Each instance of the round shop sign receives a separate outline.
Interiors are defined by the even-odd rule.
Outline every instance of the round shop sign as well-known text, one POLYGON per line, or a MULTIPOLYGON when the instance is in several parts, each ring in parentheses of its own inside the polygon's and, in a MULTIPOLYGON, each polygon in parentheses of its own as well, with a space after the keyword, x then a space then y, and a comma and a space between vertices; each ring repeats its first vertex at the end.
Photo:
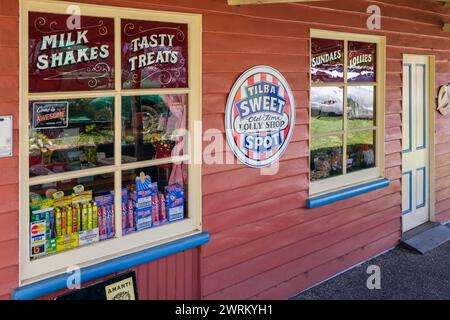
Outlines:
POLYGON ((227 141, 237 158, 243 163, 251 167, 260 168, 268 166, 280 157, 287 148, 295 126, 295 104, 292 92, 286 80, 277 70, 267 66, 256 66, 243 73, 234 85, 228 98, 225 116, 225 125, 227 141))

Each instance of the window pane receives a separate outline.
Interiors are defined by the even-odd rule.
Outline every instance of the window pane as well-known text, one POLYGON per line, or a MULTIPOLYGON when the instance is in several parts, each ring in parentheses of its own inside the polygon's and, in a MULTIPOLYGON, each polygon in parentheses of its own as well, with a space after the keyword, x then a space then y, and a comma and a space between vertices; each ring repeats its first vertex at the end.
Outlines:
POLYGON ((122 162, 126 163, 161 158, 166 158, 183 155, 185 151, 184 135, 186 130, 187 110, 187 95, 150 95, 148 96, 131 96, 122 98, 122 162))
POLYGON ((375 131, 363 131, 357 132, 349 133, 347 139, 347 173, 364 169, 375 167, 375 131))
POLYGON ((376 82, 376 44, 372 43, 368 43, 360 42, 348 41, 348 75, 347 77, 349 82, 376 82))
POLYGON ((330 177, 337 176, 342 174, 342 157, 343 149, 342 136, 327 136, 325 137, 312 138, 310 162, 311 181, 315 181, 330 177))
POLYGON ((66 14, 58 14, 38 12, 29 12, 29 41, 28 45, 29 51, 29 92, 89 91, 94 90, 107 90, 114 89, 114 18, 87 16, 83 15, 79 16, 80 25, 75 28, 69 28, 68 24, 72 22, 73 16, 66 14))
POLYGON ((344 82, 344 41, 338 40, 325 39, 311 38, 311 52, 312 56, 311 65, 311 81, 314 83, 344 82))
POLYGON ((187 24, 121 19, 122 37, 122 89, 163 88, 184 88, 188 87, 188 26, 187 24))
POLYGON ((114 98, 72 99, 63 101, 31 102, 29 106, 30 128, 29 155, 30 177, 47 175, 57 173, 85 169, 114 164, 114 98))
POLYGON ((311 129, 313 134, 317 133, 339 131, 343 129, 343 88, 339 87, 311 87, 311 129))
POLYGON ((357 86, 355 87, 349 86, 347 91, 348 111, 348 124, 349 128, 361 128, 372 127, 376 125, 375 120, 375 88, 372 86, 357 86))
POLYGON ((30 256, 32 260, 46 255, 53 254, 115 237, 114 198, 112 194, 114 187, 114 174, 107 174, 43 184, 30 187, 30 240, 31 249, 30 256))
POLYGON ((122 218, 123 234, 129 234, 134 232, 156 227, 185 219, 187 215, 187 168, 185 164, 168 164, 163 165, 124 171, 122 175, 122 218))

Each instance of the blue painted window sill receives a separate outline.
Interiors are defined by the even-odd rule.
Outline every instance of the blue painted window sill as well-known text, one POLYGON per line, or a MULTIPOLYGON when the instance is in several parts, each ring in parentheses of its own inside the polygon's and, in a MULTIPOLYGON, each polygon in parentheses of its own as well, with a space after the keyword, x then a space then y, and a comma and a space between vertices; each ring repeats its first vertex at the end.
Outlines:
MULTIPOLYGON (((203 245, 209 241, 210 237, 209 233, 204 232, 141 251, 81 269, 80 275, 82 284, 89 281, 140 265, 186 250, 203 245)), ((71 274, 66 273, 31 284, 20 287, 14 290, 11 296, 13 300, 30 300, 67 288, 67 279, 71 274)))
POLYGON ((347 188, 326 194, 315 197, 312 197, 306 200, 306 207, 312 209, 343 200, 360 195, 366 193, 389 186, 390 182, 388 179, 380 179, 375 181, 347 188))

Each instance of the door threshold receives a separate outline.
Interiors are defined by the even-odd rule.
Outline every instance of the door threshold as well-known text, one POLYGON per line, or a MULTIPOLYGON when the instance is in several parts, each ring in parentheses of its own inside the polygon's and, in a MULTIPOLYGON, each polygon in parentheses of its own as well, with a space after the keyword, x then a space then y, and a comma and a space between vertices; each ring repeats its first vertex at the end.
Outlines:
POLYGON ((417 227, 409 231, 404 233, 401 240, 401 244, 407 248, 414 251, 424 254, 434 249, 450 240, 450 228, 447 227, 436 222, 428 222, 417 227))

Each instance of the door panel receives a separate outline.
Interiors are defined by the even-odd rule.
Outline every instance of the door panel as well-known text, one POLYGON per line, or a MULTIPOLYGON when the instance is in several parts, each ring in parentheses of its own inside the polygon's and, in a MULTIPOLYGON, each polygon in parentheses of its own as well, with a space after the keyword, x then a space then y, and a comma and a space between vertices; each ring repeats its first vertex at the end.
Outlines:
POLYGON ((426 56, 404 56, 403 73, 403 105, 402 122, 403 152, 402 199, 403 231, 407 231, 419 225, 429 221, 429 178, 428 121, 428 110, 429 70, 429 58, 426 56))

